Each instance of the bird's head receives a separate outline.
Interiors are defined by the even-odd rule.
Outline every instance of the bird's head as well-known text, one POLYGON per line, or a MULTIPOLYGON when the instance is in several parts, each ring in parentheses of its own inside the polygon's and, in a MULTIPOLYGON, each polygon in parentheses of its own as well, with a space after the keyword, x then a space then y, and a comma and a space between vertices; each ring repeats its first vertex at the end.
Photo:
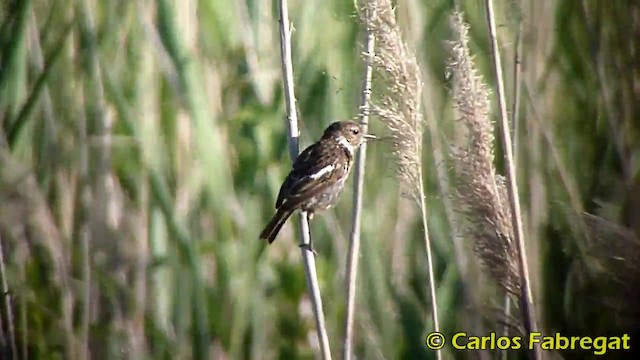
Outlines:
POLYGON ((351 121, 338 121, 331 124, 324 132, 322 139, 332 139, 344 146, 352 153, 361 145, 364 140, 369 139, 375 139, 375 136, 364 134, 362 128, 358 123, 351 121))

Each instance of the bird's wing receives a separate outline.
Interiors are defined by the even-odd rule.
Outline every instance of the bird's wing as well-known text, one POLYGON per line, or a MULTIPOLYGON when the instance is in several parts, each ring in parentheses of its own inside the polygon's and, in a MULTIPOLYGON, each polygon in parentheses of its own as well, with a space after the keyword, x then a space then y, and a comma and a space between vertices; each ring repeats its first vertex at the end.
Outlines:
POLYGON ((286 201, 293 201, 296 205, 321 192, 336 181, 344 170, 344 165, 350 159, 344 159, 345 153, 335 146, 328 146, 319 142, 308 147, 299 155, 294 163, 291 171, 281 187, 276 203, 276 208, 278 208, 286 201))

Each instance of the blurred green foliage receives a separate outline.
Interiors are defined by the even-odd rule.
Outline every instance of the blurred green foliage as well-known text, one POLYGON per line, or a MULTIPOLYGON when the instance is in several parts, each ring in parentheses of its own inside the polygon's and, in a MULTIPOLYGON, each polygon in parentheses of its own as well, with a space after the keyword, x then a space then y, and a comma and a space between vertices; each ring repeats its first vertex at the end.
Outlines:
MULTIPOLYGON (((289 169, 280 72, 276 1, 240 0, 37 1, 11 0, 0 5, 0 234, 7 286, 1 313, 0 358, 92 359, 208 359, 315 358, 316 334, 293 225, 287 225, 276 243, 268 247, 256 237, 272 213, 279 185, 289 169)), ((576 226, 576 213, 587 211, 639 232, 640 225, 640 179, 637 175, 640 144, 640 66, 637 57, 640 7, 636 2, 508 1, 497 1, 509 102, 514 98, 513 73, 516 31, 522 25, 522 99, 518 127, 518 167, 536 297, 544 331, 594 335, 627 332, 640 336, 639 322, 625 327, 608 300, 629 294, 607 286, 607 278, 593 277, 584 227, 576 226)), ((356 311, 356 355, 362 359, 433 358, 423 344, 430 327, 425 258, 416 210, 397 187, 389 146, 383 142, 369 148, 363 219, 363 242, 356 311)), ((464 249, 471 272, 460 273, 452 241, 455 235, 436 166, 445 167, 454 120, 445 72, 452 1, 405 0, 397 3, 397 16, 409 42, 416 50, 425 72, 425 113, 431 132, 424 145, 430 228, 435 246, 441 322, 447 335, 460 331, 483 334, 501 328, 501 299, 479 271, 467 240, 464 249), (444 155, 444 163, 436 163, 436 151, 444 155), (467 306, 473 296, 478 307, 467 306)), ((311 143, 332 120, 356 117, 361 80, 361 34, 353 1, 290 0, 294 70, 303 146, 311 143)), ((344 276, 352 192, 348 187, 337 208, 317 218, 311 225, 330 340, 335 357, 339 352, 344 312, 344 276)), ((479 1, 458 1, 471 26, 471 47, 488 84, 492 84, 484 10, 479 1)), ((467 358, 471 354, 447 349, 445 357, 467 358)), ((383 127, 373 118, 371 131, 383 135, 383 127)), ((584 352, 565 352, 565 358, 583 358, 584 352)))

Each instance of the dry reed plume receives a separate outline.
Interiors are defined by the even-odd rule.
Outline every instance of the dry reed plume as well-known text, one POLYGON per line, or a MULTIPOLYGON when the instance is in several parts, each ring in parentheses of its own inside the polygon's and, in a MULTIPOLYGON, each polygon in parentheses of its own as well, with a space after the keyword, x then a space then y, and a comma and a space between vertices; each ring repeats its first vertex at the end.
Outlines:
MULTIPOLYGON (((390 0, 377 0, 366 3, 372 15, 370 19, 370 28, 376 39, 376 53, 373 61, 374 79, 374 87, 372 97, 371 112, 380 118, 390 132, 394 154, 397 165, 397 175, 402 185, 408 189, 407 193, 420 207, 423 225, 424 245, 426 249, 430 296, 432 304, 432 319, 435 331, 440 331, 436 298, 434 269, 427 220, 427 208, 423 183, 422 152, 422 141, 424 120, 421 111, 421 98, 422 86, 421 71, 415 54, 403 40, 401 32, 396 21, 394 9, 390 0)), ((441 358, 440 352, 436 352, 436 357, 441 358)))
POLYGON ((459 116, 459 122, 462 126, 456 148, 453 151, 456 190, 456 209, 465 216, 467 237, 472 238, 474 242, 474 249, 489 275, 506 291, 516 296, 520 295, 520 278, 518 270, 517 253, 513 241, 513 229, 510 221, 511 217, 504 177, 497 174, 494 165, 493 140, 493 124, 489 116, 489 90, 475 68, 468 46, 468 26, 459 12, 452 16, 451 25, 454 36, 451 48, 451 57, 448 64, 449 71, 452 76, 452 90, 455 106, 459 116))
POLYGON ((420 69, 414 53, 403 41, 400 30, 396 22, 394 10, 389 0, 380 0, 366 3, 376 15, 371 18, 371 28, 375 35, 377 47, 376 55, 373 62, 375 74, 375 85, 372 107, 372 112, 381 118, 388 129, 392 138, 393 150, 398 167, 397 172, 400 181, 407 187, 408 193, 414 200, 421 202, 422 193, 421 189, 422 185, 421 153, 423 128, 424 123, 420 107, 422 82, 420 69))

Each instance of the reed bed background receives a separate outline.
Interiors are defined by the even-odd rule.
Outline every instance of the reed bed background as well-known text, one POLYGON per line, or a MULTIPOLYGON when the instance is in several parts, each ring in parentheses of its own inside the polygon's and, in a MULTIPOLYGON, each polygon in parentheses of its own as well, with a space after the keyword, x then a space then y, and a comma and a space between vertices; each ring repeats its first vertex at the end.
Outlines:
MULTIPOLYGON (((290 167, 280 62, 277 1, 180 1, 12 0, 0 4, 0 283, 3 287, 0 316, 0 359, 210 359, 317 358, 319 350, 295 227, 287 224, 272 247, 256 239, 271 214, 280 184, 290 167)), ((539 327, 545 333, 640 336, 640 314, 634 306, 640 292, 640 102, 640 66, 637 41, 640 37, 640 4, 631 1, 494 1, 514 146, 529 267, 539 327)), ((489 89, 496 89, 483 1, 397 1, 395 12, 405 42, 414 50, 422 73, 422 170, 433 259, 440 328, 447 335, 461 331, 484 334, 513 324, 512 334, 522 331, 516 310, 504 315, 504 293, 475 251, 473 234, 456 208, 459 191, 455 155, 463 124, 455 98, 456 70, 451 64, 452 14, 456 5, 468 26, 468 47, 478 74, 489 89)), ((420 210, 397 182, 392 143, 383 141, 368 145, 352 351, 359 359, 436 358, 423 343, 433 325, 420 210)), ((315 140, 332 120, 357 118, 361 101, 364 33, 354 2, 338 0, 289 0, 294 77, 302 147, 315 140)), ((334 357, 341 353, 345 307, 345 276, 352 209, 352 186, 347 186, 338 207, 315 218, 311 226, 328 335, 334 357)), ((476 354, 443 349, 443 358, 498 357, 497 351, 476 354)), ((373 112, 369 121, 370 133, 388 137, 384 122, 373 112)), ((494 142, 495 173, 505 175, 501 142, 494 142)), ((488 92, 488 120, 498 121, 495 92, 488 92)), ((561 352, 552 356, 581 359, 582 352, 561 352)), ((372 96, 381 90, 374 73, 372 96)), ((525 358, 527 354, 514 352, 508 358, 525 358)))

